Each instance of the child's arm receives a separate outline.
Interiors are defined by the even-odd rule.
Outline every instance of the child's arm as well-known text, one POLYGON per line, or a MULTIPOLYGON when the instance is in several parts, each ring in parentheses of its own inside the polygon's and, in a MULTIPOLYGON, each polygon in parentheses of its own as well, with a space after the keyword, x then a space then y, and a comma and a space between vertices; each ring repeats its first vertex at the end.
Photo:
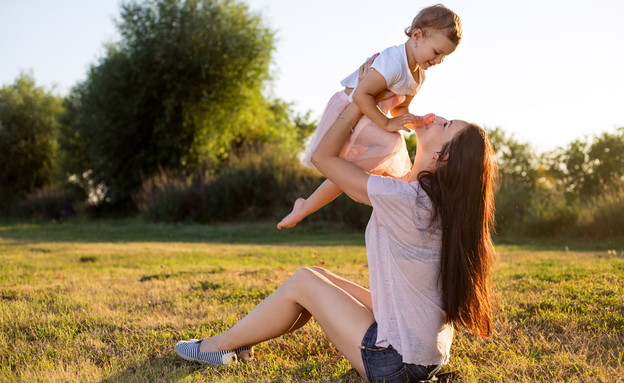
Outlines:
POLYGON ((404 125, 408 123, 417 123, 414 116, 410 114, 408 110, 404 110, 405 113, 398 115, 393 118, 388 118, 377 106, 376 96, 381 92, 387 88, 385 78, 378 72, 374 70, 369 70, 365 77, 359 83, 353 94, 354 103, 358 106, 362 113, 368 117, 377 125, 388 131, 409 130, 404 125))
MULTIPOLYGON (((389 111, 393 117, 398 117, 409 113, 408 107, 410 103, 414 96, 407 96, 403 103, 399 104, 394 108, 389 111)), ((428 114, 422 117, 416 116, 419 121, 418 123, 414 124, 411 123, 405 124, 405 127, 411 130, 413 130, 420 126, 432 123, 434 121, 435 115, 433 114, 428 114)))
POLYGON ((406 99, 400 104, 396 106, 390 110, 390 114, 394 117, 396 117, 404 115, 410 113, 409 110, 409 105, 414 97, 413 95, 406 96, 406 99))

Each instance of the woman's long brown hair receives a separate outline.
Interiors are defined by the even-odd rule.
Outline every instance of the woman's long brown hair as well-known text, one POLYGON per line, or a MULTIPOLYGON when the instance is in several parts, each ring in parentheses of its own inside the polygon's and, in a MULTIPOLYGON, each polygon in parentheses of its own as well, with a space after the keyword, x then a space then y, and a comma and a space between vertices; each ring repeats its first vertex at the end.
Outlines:
POLYGON ((442 226, 441 275, 443 291, 443 301, 448 323, 462 326, 482 336, 490 336, 493 332, 492 312, 494 299, 490 279, 490 272, 495 255, 490 233, 494 223, 494 182, 497 172, 495 156, 487 134, 478 125, 470 124, 442 148, 436 169, 432 172, 425 171, 419 174, 419 182, 431 199, 435 210, 434 219, 439 217, 442 226))

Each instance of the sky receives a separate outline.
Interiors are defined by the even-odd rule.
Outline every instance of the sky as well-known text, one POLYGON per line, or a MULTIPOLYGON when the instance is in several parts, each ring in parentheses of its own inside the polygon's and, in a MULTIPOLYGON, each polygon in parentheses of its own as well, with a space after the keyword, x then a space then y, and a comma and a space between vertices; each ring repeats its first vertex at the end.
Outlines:
MULTIPOLYGON (((529 142, 537 151, 548 151, 577 139, 613 131, 624 124, 624 2, 619 0, 525 0, 521 2, 501 0, 448 0, 443 3, 461 16, 464 38, 456 51, 441 64, 427 70, 427 79, 410 106, 410 112, 420 115, 432 113, 451 119, 463 119, 490 128, 499 127, 523 142, 529 142)), ((403 32, 420 9, 436 2, 398 0, 385 2, 383 6, 378 0, 246 0, 251 10, 261 14, 267 26, 276 33, 276 46, 271 71, 274 79, 266 91, 267 95, 291 102, 297 113, 310 111, 313 118, 319 119, 327 100, 340 88, 339 81, 357 68, 365 58, 390 46, 404 43, 407 38, 403 32)), ((21 72, 32 72, 37 84, 60 95, 66 95, 73 86, 86 78, 87 71, 104 53, 103 44, 119 40, 114 21, 120 16, 119 0, 0 0, 0 85, 10 85, 21 72)))

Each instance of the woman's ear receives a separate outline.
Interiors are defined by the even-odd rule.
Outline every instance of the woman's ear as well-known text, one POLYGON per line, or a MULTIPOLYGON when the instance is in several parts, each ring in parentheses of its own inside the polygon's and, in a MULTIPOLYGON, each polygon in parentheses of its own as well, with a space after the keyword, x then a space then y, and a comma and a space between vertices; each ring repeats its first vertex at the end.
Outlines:
POLYGON ((440 158, 441 152, 436 151, 436 152, 433 153, 433 157, 432 157, 437 163, 437 161, 444 162, 448 161, 449 155, 449 154, 447 151, 441 159, 440 158))

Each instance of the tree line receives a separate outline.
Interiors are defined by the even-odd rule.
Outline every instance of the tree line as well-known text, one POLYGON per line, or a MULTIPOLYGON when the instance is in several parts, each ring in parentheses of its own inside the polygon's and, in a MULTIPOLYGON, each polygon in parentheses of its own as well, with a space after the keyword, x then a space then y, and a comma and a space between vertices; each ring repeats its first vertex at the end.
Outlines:
MULTIPOLYGON (((90 67, 86 79, 74 86, 67 97, 58 97, 38 86, 31 74, 21 74, 14 83, 0 88, 0 154, 4 165, 0 171, 0 210, 4 215, 62 218, 80 211, 93 216, 140 214, 153 220, 211 222, 233 219, 257 219, 276 218, 290 207, 295 196, 309 193, 322 181, 318 174, 302 167, 297 157, 316 125, 308 116, 295 114, 286 101, 263 95, 270 80, 269 66, 274 48, 274 32, 244 4, 229 0, 151 0, 142 2, 130 1, 122 4, 117 26, 121 40, 107 45, 104 55, 90 67)), ((498 157, 500 175, 497 196, 498 232, 537 235, 574 234, 623 235, 624 128, 579 140, 550 152, 537 154, 528 143, 520 142, 500 128, 488 130, 498 157)), ((370 210, 341 198, 311 219, 326 219, 363 227, 370 210)))

